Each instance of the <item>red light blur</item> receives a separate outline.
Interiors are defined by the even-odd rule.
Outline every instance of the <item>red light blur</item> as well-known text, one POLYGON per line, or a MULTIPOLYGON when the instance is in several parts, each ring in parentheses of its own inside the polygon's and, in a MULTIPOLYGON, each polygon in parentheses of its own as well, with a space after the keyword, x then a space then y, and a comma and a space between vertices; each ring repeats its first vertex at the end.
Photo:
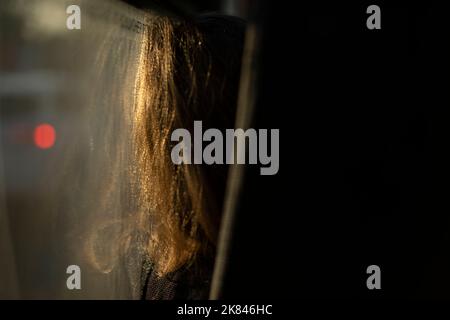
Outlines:
POLYGON ((39 125, 35 127, 33 136, 35 145, 39 148, 42 149, 46 149, 50 148, 54 145, 56 138, 56 132, 53 126, 49 124, 39 124, 39 125))

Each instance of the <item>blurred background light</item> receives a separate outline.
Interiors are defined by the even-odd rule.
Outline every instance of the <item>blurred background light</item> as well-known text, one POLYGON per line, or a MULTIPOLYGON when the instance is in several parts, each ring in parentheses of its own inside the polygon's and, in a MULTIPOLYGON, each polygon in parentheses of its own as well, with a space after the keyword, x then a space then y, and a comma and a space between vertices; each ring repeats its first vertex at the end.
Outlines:
POLYGON ((42 149, 46 149, 50 148, 54 145, 56 138, 56 132, 53 126, 49 124, 41 124, 35 127, 33 138, 34 138, 34 142, 37 147, 42 149))

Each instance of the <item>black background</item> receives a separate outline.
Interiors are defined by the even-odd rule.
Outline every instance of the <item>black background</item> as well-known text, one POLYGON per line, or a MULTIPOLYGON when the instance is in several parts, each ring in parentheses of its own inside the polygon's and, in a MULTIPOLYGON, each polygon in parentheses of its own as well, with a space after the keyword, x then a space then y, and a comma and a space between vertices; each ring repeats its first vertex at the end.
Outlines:
POLYGON ((314 5, 300 2, 295 8, 283 6, 277 2, 268 3, 263 17, 264 43, 262 50, 262 72, 255 127, 260 128, 280 128, 280 172, 274 176, 260 176, 258 167, 248 170, 229 273, 224 297, 296 298, 300 297, 361 298, 448 297, 449 278, 448 273, 450 245, 449 239, 448 194, 447 117, 449 79, 448 22, 444 6, 432 3, 332 2, 314 1, 314 5), (366 9, 372 3, 381 7, 382 30, 369 30, 366 26, 366 9), (381 290, 368 290, 366 286, 366 268, 373 263, 381 268, 381 290))

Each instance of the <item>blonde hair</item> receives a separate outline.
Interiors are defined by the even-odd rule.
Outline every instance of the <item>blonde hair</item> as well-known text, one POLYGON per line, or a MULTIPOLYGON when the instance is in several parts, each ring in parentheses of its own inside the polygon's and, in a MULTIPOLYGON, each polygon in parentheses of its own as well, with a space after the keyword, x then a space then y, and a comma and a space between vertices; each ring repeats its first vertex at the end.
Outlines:
POLYGON ((236 18, 212 15, 199 17, 197 21, 167 17, 152 18, 145 30, 139 64, 139 72, 136 82, 133 129, 133 146, 135 161, 132 170, 132 187, 138 206, 138 222, 141 228, 149 232, 147 251, 157 273, 162 276, 192 262, 197 255, 210 255, 214 250, 219 226, 224 184, 227 170, 225 166, 205 167, 198 165, 173 165, 170 156, 171 144, 170 135, 177 127, 192 130, 194 120, 202 120, 205 127, 225 128, 234 126, 234 120, 243 36, 243 22, 236 18))

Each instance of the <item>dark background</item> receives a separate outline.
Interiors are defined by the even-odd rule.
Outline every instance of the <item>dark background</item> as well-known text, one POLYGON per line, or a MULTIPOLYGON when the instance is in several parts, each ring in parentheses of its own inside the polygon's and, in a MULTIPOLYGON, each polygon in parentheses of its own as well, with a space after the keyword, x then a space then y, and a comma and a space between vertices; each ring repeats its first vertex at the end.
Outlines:
MULTIPOLYGON (((273 1, 256 2, 247 16, 263 30, 261 73, 256 116, 254 126, 258 128, 280 128, 280 172, 274 176, 259 176, 259 167, 249 167, 239 212, 229 270, 225 283, 224 297, 295 298, 299 297, 362 298, 448 297, 450 279, 448 275, 450 244, 448 211, 448 129, 446 111, 449 101, 449 53, 447 42, 450 37, 444 6, 440 3, 425 1, 421 3, 372 1, 344 2, 311 1, 288 5, 273 1), (371 3, 381 7, 382 30, 369 30, 366 26, 366 9, 371 3), (368 290, 366 286, 366 268, 373 264, 380 266, 382 290, 368 290)), ((198 0, 198 8, 215 9, 198 0)))
POLYGON ((311 4, 302 4, 291 11, 275 2, 268 3, 263 17, 264 37, 261 85, 255 126, 262 128, 280 128, 280 170, 277 176, 259 176, 257 168, 249 170, 241 209, 227 296, 250 296, 282 298, 304 297, 359 298, 448 297, 449 276, 447 270, 449 265, 448 174, 446 107, 448 103, 449 70, 447 41, 449 34, 443 5, 377 2, 341 3, 315 2, 311 4), (366 29, 366 7, 374 3, 381 7, 382 30, 366 29), (366 286, 366 269, 371 263, 381 267, 381 290, 368 290, 366 286))

